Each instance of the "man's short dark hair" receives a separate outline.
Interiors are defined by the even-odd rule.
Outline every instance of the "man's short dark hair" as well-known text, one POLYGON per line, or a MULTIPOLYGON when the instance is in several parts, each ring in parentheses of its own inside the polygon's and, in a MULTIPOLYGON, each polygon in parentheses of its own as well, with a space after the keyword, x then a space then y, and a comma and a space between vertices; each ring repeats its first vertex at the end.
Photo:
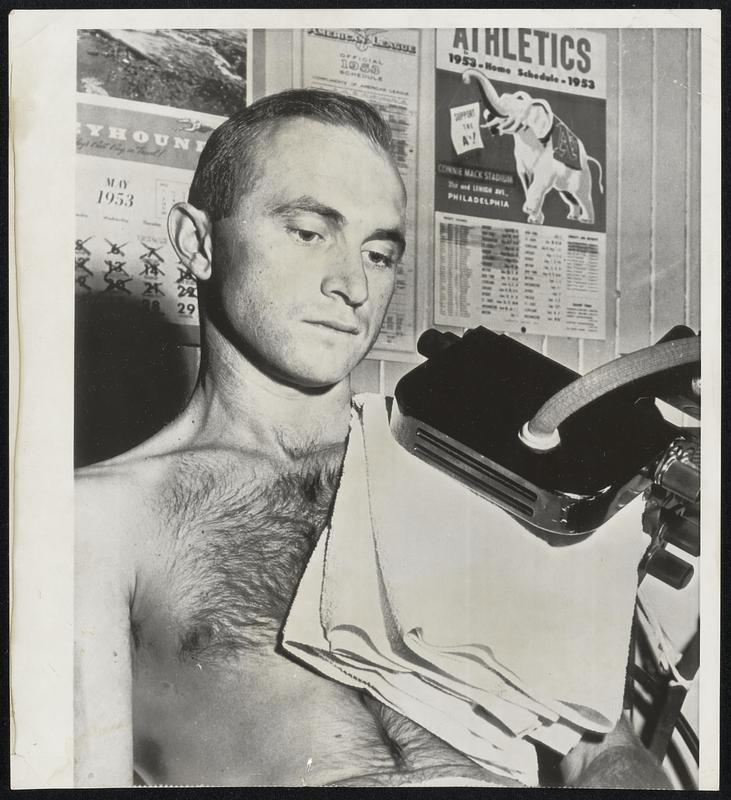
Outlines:
POLYGON ((390 128, 374 108, 362 100, 323 90, 304 89, 287 91, 264 97, 233 115, 212 133, 201 155, 189 192, 189 202, 196 207, 207 212, 212 221, 220 220, 233 212, 240 197, 252 189, 256 178, 256 156, 262 142, 271 136, 274 128, 279 122, 294 118, 304 118, 335 126, 349 127, 361 133, 375 145, 390 155, 393 146, 390 128))

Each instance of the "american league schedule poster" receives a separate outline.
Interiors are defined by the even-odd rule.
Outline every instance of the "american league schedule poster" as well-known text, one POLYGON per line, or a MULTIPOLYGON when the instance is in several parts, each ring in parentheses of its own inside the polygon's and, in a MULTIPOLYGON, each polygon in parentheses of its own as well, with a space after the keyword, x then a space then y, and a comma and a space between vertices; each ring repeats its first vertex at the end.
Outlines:
POLYGON ((416 340, 416 249, 417 145, 419 30, 309 28, 303 31, 302 72, 302 86, 309 88, 319 88, 342 93, 365 100, 378 110, 390 127, 393 135, 393 155, 410 198, 406 212, 406 251, 396 270, 396 283, 394 293, 374 349, 387 352, 414 352, 416 340))
POLYGON ((606 136, 606 46, 604 34, 574 30, 448 28, 436 30, 435 181, 435 323, 460 326, 484 325, 494 330, 598 339, 605 338, 606 136))

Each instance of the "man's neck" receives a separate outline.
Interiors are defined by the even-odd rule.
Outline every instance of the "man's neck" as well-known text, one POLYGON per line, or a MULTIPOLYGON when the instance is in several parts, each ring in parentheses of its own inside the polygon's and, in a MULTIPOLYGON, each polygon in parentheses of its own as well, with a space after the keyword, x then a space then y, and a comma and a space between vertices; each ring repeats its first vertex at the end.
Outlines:
POLYGON ((194 393, 183 415, 197 445, 237 447, 261 451, 274 458, 294 458, 343 443, 348 433, 351 396, 349 378, 323 390, 313 391, 287 385, 273 378, 260 369, 238 350, 214 327, 209 325, 204 330, 202 365, 194 393))

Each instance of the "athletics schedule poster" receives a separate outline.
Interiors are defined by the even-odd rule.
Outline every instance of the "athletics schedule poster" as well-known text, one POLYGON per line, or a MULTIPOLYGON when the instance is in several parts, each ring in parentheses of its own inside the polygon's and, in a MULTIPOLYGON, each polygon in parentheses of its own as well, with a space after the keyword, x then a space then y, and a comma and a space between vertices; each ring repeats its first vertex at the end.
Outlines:
POLYGON ((574 30, 460 28, 436 30, 435 184, 435 323, 456 326, 481 325, 503 331, 597 339, 605 339, 605 284, 606 46, 604 34, 574 30), (486 106, 475 77, 465 84, 463 72, 478 69, 494 90, 501 105, 485 115, 486 106))
POLYGON ((328 89, 363 99, 378 109, 391 127, 394 140, 394 155, 410 199, 407 208, 406 252, 397 270, 395 291, 374 348, 383 350, 414 352, 416 336, 415 222, 417 117, 418 99, 418 30, 411 30, 310 28, 303 32, 303 60, 302 87, 328 89))

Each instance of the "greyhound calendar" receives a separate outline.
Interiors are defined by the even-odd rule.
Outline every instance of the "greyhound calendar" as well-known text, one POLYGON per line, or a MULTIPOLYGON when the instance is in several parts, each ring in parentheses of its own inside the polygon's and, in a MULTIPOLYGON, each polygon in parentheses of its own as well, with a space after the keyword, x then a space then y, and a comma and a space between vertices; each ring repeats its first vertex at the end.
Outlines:
POLYGON ((195 280, 178 260, 167 239, 166 221, 169 208, 176 202, 186 199, 195 163, 208 136, 219 120, 208 117, 203 124, 199 114, 185 120, 180 114, 158 113, 118 106, 115 100, 108 101, 110 105, 100 105, 98 101, 93 104, 79 102, 77 116, 77 224, 75 244, 75 287, 78 300, 101 295, 110 302, 131 302, 175 328, 178 341, 198 343, 198 312, 195 280))
POLYGON ((435 323, 459 326, 481 325, 510 332, 605 339, 606 139, 606 44, 604 34, 574 30, 474 28, 443 28, 436 31, 435 124, 435 323))
POLYGON ((186 199, 196 164, 210 134, 232 112, 246 103, 247 31, 237 29, 215 30, 104 30, 78 30, 77 61, 75 286, 77 309, 102 303, 107 315, 116 309, 134 309, 165 328, 176 343, 197 344, 199 340, 197 282, 178 260, 167 238, 167 216, 171 205, 186 199))

